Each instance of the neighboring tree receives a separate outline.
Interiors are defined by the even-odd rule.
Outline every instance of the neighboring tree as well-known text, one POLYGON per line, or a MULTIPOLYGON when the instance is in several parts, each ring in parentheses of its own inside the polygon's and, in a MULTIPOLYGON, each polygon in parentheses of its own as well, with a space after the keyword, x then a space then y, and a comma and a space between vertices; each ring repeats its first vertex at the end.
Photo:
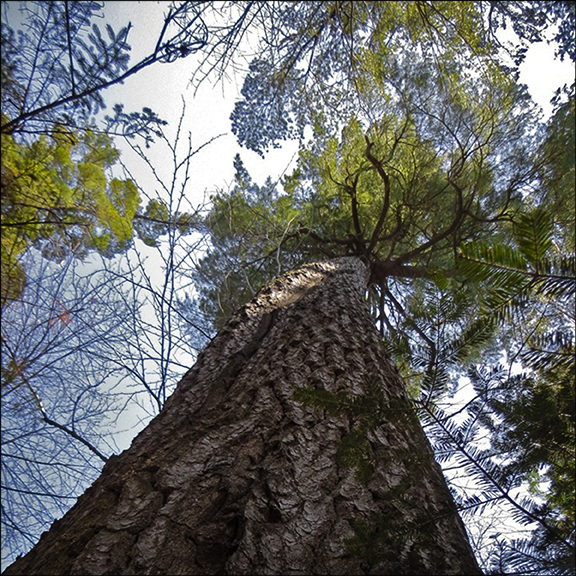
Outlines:
MULTIPOLYGON (((455 443, 489 433, 491 447, 475 453, 475 460, 483 462, 495 482, 482 488, 481 500, 488 501, 499 495, 507 498, 521 485, 528 486, 527 497, 516 501, 513 511, 516 519, 536 526, 529 538, 499 539, 497 556, 492 559, 493 569, 499 573, 507 569, 554 574, 571 574, 576 566, 574 544, 574 483, 576 479, 573 446, 576 441, 575 428, 574 296, 576 292, 576 260, 574 255, 551 257, 554 238, 564 236, 565 230, 555 231, 554 223, 546 211, 540 208, 517 219, 513 241, 506 245, 493 243, 489 246, 469 246, 460 265, 468 278, 484 285, 481 301, 481 314, 500 321, 500 348, 504 343, 510 362, 519 362, 523 370, 515 374, 499 362, 470 370, 469 375, 476 394, 468 408, 470 418, 459 426, 450 425, 444 415, 437 412, 428 418, 436 428, 441 421, 444 443, 449 435, 455 443)), ((462 507, 482 505, 480 499, 468 496, 462 500, 462 507)))
POLYGON ((2 236, 2 307, 9 301, 18 298, 26 281, 25 272, 19 264, 19 257, 32 245, 40 248, 43 256, 53 259, 62 259, 71 254, 82 259, 91 249, 110 255, 127 248, 132 238, 132 222, 141 201, 133 181, 107 177, 107 173, 120 157, 108 136, 87 131, 79 135, 60 128, 49 137, 41 136, 31 144, 26 143, 18 144, 10 135, 2 134, 2 194, 1 198, 2 236))
POLYGON ((124 347, 123 326, 130 321, 133 310, 117 300, 118 283, 101 281, 99 272, 89 271, 70 255, 58 266, 30 250, 24 257, 29 280, 19 300, 12 302, 3 309, 1 346, 2 376, 2 556, 12 558, 35 542, 42 530, 65 511, 99 473, 101 467, 115 447, 113 431, 118 427, 117 419, 126 400, 114 393, 114 383, 121 383, 122 373, 107 357, 111 351, 124 347))
POLYGON ((462 524, 400 378, 386 354, 369 314, 364 297, 370 269, 354 256, 310 265, 278 278, 232 316, 183 379, 160 413, 120 456, 111 458, 96 482, 30 552, 5 570, 4 574, 130 574, 148 572, 179 574, 416 574, 480 574, 462 524))
POLYGON ((556 245, 572 248, 576 245, 576 195, 574 194, 576 141, 575 135, 576 127, 575 102, 574 87, 565 94, 560 93, 554 99, 557 105, 555 112, 549 122, 540 149, 540 156, 549 160, 542 164, 540 178, 542 185, 540 189, 534 190, 535 202, 547 205, 552 213, 557 224, 555 231, 554 240, 556 245), (565 98, 567 102, 562 103, 565 98))
POLYGON ((153 52, 134 66, 129 66, 129 24, 117 33, 107 24, 105 38, 95 20, 101 17, 102 5, 96 2, 23 2, 16 8, 14 3, 3 3, 2 44, 2 250, 1 256, 2 306, 19 296, 26 281, 26 274, 17 261, 31 242, 42 245, 45 254, 58 258, 71 252, 81 257, 92 247, 109 255, 127 247, 132 237, 132 220, 137 211, 156 218, 162 211, 162 202, 155 198, 148 207, 139 208, 140 199, 132 182, 109 177, 108 170, 119 157, 109 137, 114 133, 128 138, 143 137, 148 146, 165 123, 152 110, 124 113, 122 105, 114 105, 113 116, 107 116, 98 123, 96 119, 105 108, 103 91, 156 62, 170 62, 190 54, 205 45, 207 32, 195 2, 183 2, 170 7, 153 52))
POLYGON ((436 62, 437 67, 449 77, 453 60, 467 61, 477 67, 482 60, 501 67, 506 74, 514 79, 530 43, 542 41, 550 27, 558 26, 556 37, 558 56, 574 59, 574 37, 572 32, 576 24, 576 12, 574 2, 441 2, 429 1, 361 2, 313 2, 235 2, 238 11, 237 26, 211 31, 212 39, 204 64, 195 77, 200 81, 215 70, 225 71, 232 49, 239 49, 242 38, 240 22, 257 22, 262 38, 255 56, 250 55, 250 62, 241 92, 243 98, 237 103, 231 116, 232 128, 241 144, 260 154, 290 138, 304 138, 307 129, 312 129, 316 140, 323 135, 335 136, 352 115, 371 114, 373 103, 362 102, 362 94, 366 87, 363 78, 367 67, 377 66, 380 79, 384 84, 390 72, 394 75, 394 64, 407 46, 417 45, 436 62), (502 41, 498 32, 508 27, 514 29, 516 41, 502 41))
MULTIPOLYGON (((187 108, 183 105, 179 124, 174 127, 174 135, 170 136, 163 130, 155 145, 156 152, 164 154, 167 161, 160 167, 151 163, 146 152, 137 143, 131 146, 139 161, 132 170, 142 175, 147 171, 153 180, 155 189, 153 194, 144 187, 139 187, 140 196, 149 200, 145 213, 135 215, 134 226, 142 243, 127 254, 121 271, 107 271, 128 290, 134 292, 133 302, 141 304, 142 310, 125 329, 126 349, 116 356, 116 362, 132 376, 134 393, 152 404, 148 410, 149 417, 156 415, 172 392, 176 384, 209 339, 211 327, 207 326, 183 304, 194 290, 194 285, 183 279, 182 269, 193 267, 196 254, 204 248, 206 232, 201 216, 202 206, 194 207, 190 196, 190 186, 197 155, 213 142, 217 136, 194 148, 190 132, 186 139, 181 131, 187 108)), ((133 172, 124 166, 128 177, 133 172)))
POLYGON ((295 224, 298 214, 289 198, 280 199, 276 185, 268 178, 264 185, 260 186, 253 182, 238 154, 234 160, 235 180, 231 192, 219 191, 211 196, 211 204, 204 220, 206 228, 210 233, 206 256, 201 257, 190 269, 183 270, 197 289, 196 312, 203 317, 212 329, 218 329, 240 305, 251 299, 262 285, 302 261, 302 253, 294 249, 287 254, 278 249, 277 238, 288 232, 295 224))

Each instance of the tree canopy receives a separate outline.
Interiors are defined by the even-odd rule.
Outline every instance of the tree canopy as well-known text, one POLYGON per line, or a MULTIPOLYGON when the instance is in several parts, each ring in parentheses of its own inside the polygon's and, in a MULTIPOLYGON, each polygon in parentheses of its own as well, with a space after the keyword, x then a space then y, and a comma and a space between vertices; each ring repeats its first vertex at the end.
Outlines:
POLYGON ((2 134, 2 303, 16 298, 21 292, 26 277, 17 259, 32 244, 39 246, 46 257, 62 258, 69 253, 81 256, 91 249, 110 254, 125 248, 132 238, 132 222, 140 203, 139 193, 132 181, 106 177, 106 171, 118 160, 118 153, 107 135, 86 131, 81 136, 62 128, 49 138, 43 135, 30 144, 16 142, 11 135, 2 134))
MULTIPOLYGON (((129 26, 118 31, 91 25, 101 6, 92 2, 26 2, 27 27, 18 31, 2 25, 2 303, 22 295, 33 249, 40 248, 44 257, 83 256, 93 249, 108 256, 128 250, 135 235, 153 247, 164 234, 168 239, 162 286, 156 293, 151 278, 138 278, 131 263, 125 271, 135 301, 144 286, 156 308, 161 355, 152 385, 145 372, 156 343, 147 337, 153 325, 137 321, 141 304, 134 304, 131 330, 145 333, 126 347, 126 359, 110 350, 111 374, 130 372, 159 409, 166 397, 170 369, 163 353, 172 349, 177 317, 187 324, 191 340, 204 340, 267 281, 303 262, 355 254, 371 266, 368 299, 378 331, 408 386, 413 407, 426 428, 459 507, 469 524, 483 568, 490 573, 531 572, 567 574, 574 570, 574 304, 576 269, 574 253, 574 85, 556 93, 553 117, 544 121, 517 76, 528 47, 552 32, 558 58, 574 59, 575 10, 572 2, 471 2, 245 1, 171 3, 153 53, 129 67, 129 26), (262 156, 288 139, 300 141, 298 165, 280 181, 254 182, 238 154, 234 161, 236 176, 230 191, 215 191, 203 220, 180 209, 184 190, 159 181, 168 196, 141 203, 142 190, 134 178, 113 178, 109 170, 119 158, 111 136, 165 138, 163 121, 150 109, 125 114, 121 104, 105 117, 103 89, 156 62, 169 62, 197 51, 196 82, 226 75, 252 33, 258 45, 249 58, 240 99, 231 114, 231 127, 240 144, 262 156), (187 273, 194 294, 178 300, 174 292, 188 254, 182 255, 176 238, 194 229, 208 230, 211 238, 187 273), (528 527, 522 538, 508 535, 511 520, 528 527)), ((17 422, 20 408, 45 395, 22 361, 34 356, 13 327, 8 339, 3 331, 3 388, 13 399, 11 423, 17 422)), ((32 331, 51 346, 55 328, 65 335, 77 308, 51 294, 32 331)), ((34 409, 30 430, 47 417, 68 440, 81 429, 90 445, 93 429, 77 426, 76 401, 99 396, 91 387, 68 394, 69 419, 60 420, 42 407, 34 409)), ((111 314, 101 326, 127 316, 125 291, 110 287, 111 314)), ((300 400, 344 414, 351 407, 303 389, 300 400)), ((27 538, 48 519, 40 513, 36 528, 18 527, 18 514, 8 516, 12 531, 24 530, 27 538)), ((339 456, 362 469, 353 438, 339 456)), ((18 326, 18 314, 31 314, 24 301, 11 309, 12 327, 18 326)), ((174 174, 189 167, 191 148, 184 160, 177 160, 174 147, 174 174)), ((67 461, 56 470, 68 489, 79 475, 64 476, 67 461)), ((83 458, 100 458, 85 442, 78 441, 83 458)), ((41 289, 44 280, 34 274, 27 292, 41 289)), ((81 404, 93 416, 101 404, 81 404)), ((27 450, 15 456, 31 464, 27 450)), ((23 510, 30 502, 23 497, 17 508, 23 510)), ((19 495, 28 488, 15 482, 19 495)), ((32 491, 43 493, 41 480, 32 491)))

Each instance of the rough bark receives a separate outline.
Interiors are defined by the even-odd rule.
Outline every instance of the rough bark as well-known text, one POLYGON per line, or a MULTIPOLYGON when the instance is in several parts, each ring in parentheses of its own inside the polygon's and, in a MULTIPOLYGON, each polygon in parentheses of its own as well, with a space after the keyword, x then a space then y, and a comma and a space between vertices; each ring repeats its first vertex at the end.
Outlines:
POLYGON ((300 268, 278 279, 234 315, 203 352, 159 414, 121 455, 110 458, 100 477, 61 520, 57 521, 30 552, 10 566, 4 574, 114 574, 223 574, 341 575, 373 574, 481 574, 442 474, 418 421, 407 408, 404 384, 386 355, 371 320, 363 297, 369 272, 358 258, 344 258, 300 268), (295 387, 315 387, 360 397, 376 382, 390 406, 388 419, 368 434, 372 473, 366 484, 358 480, 356 469, 339 466, 336 458, 344 436, 356 424, 350 416, 331 416, 328 411, 304 406, 292 398, 295 387))

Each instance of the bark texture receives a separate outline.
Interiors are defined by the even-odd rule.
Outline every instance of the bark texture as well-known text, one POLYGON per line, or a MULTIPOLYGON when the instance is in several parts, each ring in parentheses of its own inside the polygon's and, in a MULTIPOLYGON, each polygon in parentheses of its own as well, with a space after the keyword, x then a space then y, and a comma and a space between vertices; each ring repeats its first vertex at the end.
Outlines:
POLYGON ((4 574, 241 575, 480 574, 461 521, 417 419, 402 407, 407 406, 403 382, 387 357, 371 321, 363 297, 368 276, 366 266, 357 258, 345 258, 309 265, 281 277, 261 291, 256 298, 237 312, 198 358, 158 416, 135 439, 129 449, 108 461, 100 477, 61 520, 56 522, 32 550, 9 567, 4 574), (355 468, 340 467, 336 462, 343 438, 355 423, 353 417, 331 416, 327 411, 302 405, 293 399, 294 388, 310 386, 360 397, 377 383, 390 407, 390 417, 367 436, 372 474, 366 484, 358 480, 355 468))

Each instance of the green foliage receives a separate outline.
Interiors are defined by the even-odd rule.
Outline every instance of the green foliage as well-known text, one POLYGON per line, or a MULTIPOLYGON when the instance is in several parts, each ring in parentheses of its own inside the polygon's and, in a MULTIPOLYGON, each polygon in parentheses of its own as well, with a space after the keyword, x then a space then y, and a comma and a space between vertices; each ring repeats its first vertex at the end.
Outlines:
POLYGON ((529 300, 560 301, 570 300, 576 292, 576 261, 574 255, 558 251, 555 247, 555 224, 549 212, 542 208, 538 208, 527 214, 520 214, 514 222, 513 244, 481 243, 468 244, 462 247, 462 256, 459 262, 459 269, 469 280, 485 283, 488 289, 484 309, 497 317, 504 318, 510 317, 517 308, 527 305, 529 300))
POLYGON ((349 393, 343 390, 335 394, 324 389, 296 387, 292 396, 294 400, 307 406, 325 410, 332 416, 337 417, 342 416, 345 410, 349 405, 349 393))
MULTIPOLYGON (((532 498, 525 498, 522 504, 524 510, 516 517, 523 522, 537 521, 537 526, 530 538, 502 544, 502 561, 517 570, 537 569, 550 574, 570 574, 574 568, 574 527, 576 503, 573 488, 576 481, 573 447, 576 440, 576 401, 574 361, 573 354, 570 364, 558 363, 554 366, 510 376, 505 366, 491 371, 471 371, 469 375, 482 400, 471 407, 471 417, 480 421, 491 433, 491 448, 476 456, 477 461, 488 467, 493 478, 498 478, 501 485, 507 488, 523 483, 529 487, 532 498), (498 456, 502 454, 507 454, 503 462, 498 456)), ((493 486, 484 491, 483 500, 493 493, 493 486)), ((573 350, 573 342, 568 348, 573 350)))
POLYGON ((576 291, 576 269, 574 255, 552 255, 554 232, 554 223, 549 212, 542 208, 538 208, 527 214, 520 214, 515 221, 514 236, 515 245, 503 244, 472 243, 462 246, 462 256, 459 262, 459 269, 468 279, 486 284, 482 301, 485 312, 499 320, 510 319, 516 311, 527 306, 530 297, 534 298, 559 300, 572 298, 576 291))
POLYGON ((306 244, 293 234, 298 227, 298 213, 295 198, 290 195, 280 195, 275 184, 269 178, 262 187, 252 181, 239 156, 236 156, 234 163, 236 170, 234 189, 229 193, 219 192, 212 197, 212 206, 203 223, 211 232, 211 245, 192 274, 200 293, 198 308, 216 327, 220 327, 237 308, 254 296, 258 289, 281 273, 305 261, 306 244))
MULTIPOLYGON (((480 321, 495 322, 510 355, 514 354, 524 371, 514 376, 503 366, 492 371, 472 369, 469 374, 478 398, 468 406, 469 417, 461 427, 447 424, 440 426, 449 439, 447 445, 476 435, 470 422, 481 422, 484 428, 476 433, 490 433, 491 448, 468 454, 462 464, 483 472, 482 495, 478 501, 461 502, 462 506, 477 506, 494 498, 505 498, 510 488, 525 485, 534 496, 514 503, 516 519, 524 523, 534 522, 536 526, 530 538, 500 543, 499 566, 505 565, 516 570, 540 570, 552 574, 568 574, 573 570, 574 522, 574 462, 576 385, 573 317, 568 310, 573 307, 576 290, 575 256, 559 252, 557 226, 548 208, 543 205, 518 215, 512 221, 512 232, 507 243, 471 243, 463 247, 459 268, 468 280, 483 287, 480 299, 480 321)), ((437 427, 446 416, 437 414, 432 425, 437 427)))
MULTIPOLYGON (((363 73, 366 68, 374 68, 373 62, 381 62, 374 74, 377 82, 384 83, 396 66, 386 64, 414 45, 419 54, 431 54, 446 77, 450 77, 452 63, 460 59, 475 67, 481 61, 506 62, 506 73, 512 76, 524 57, 529 43, 542 40, 542 33, 557 22, 561 27, 562 53, 574 58, 573 40, 568 32, 574 19, 573 9, 565 2, 513 2, 490 4, 479 2, 398 2, 309 1, 276 6, 272 3, 256 7, 259 19, 269 17, 271 24, 257 54, 251 63, 242 88, 243 99, 237 103, 232 114, 232 128, 241 144, 263 155, 270 146, 277 147, 283 139, 303 136, 305 127, 312 127, 316 135, 335 133, 361 105, 357 96, 370 88, 363 73), (517 42, 502 43, 497 32, 509 26, 515 30, 517 42)), ((368 103, 367 110, 378 102, 375 98, 368 103)), ((413 64, 409 59, 406 68, 413 64)))
POLYGON ((384 561, 387 568, 395 567, 395 574, 415 574, 422 575, 444 573, 447 568, 444 560, 439 554, 434 560, 432 569, 426 565, 430 563, 430 558, 425 559, 422 555, 421 547, 431 543, 437 535, 437 523, 415 510, 415 516, 409 520, 394 518, 394 514, 371 514, 370 520, 356 520, 353 525, 355 535, 345 540, 346 550, 350 555, 361 557, 372 569, 380 562, 384 561))
POLYGON ((80 257, 92 248, 106 254, 125 249, 132 239, 132 222, 140 202, 138 190, 131 180, 107 179, 106 172, 118 160, 118 153, 108 136, 87 131, 80 136, 61 127, 49 137, 42 136, 30 144, 17 142, 11 135, 2 134, 2 275, 3 283, 2 302, 17 297, 25 281, 25 275, 18 262, 20 255, 31 245, 42 248, 44 256, 59 259, 71 252, 80 257))
POLYGON ((541 271, 544 259, 546 254, 552 245, 553 227, 553 220, 550 214, 544 208, 537 208, 528 214, 520 214, 517 219, 514 234, 516 242, 521 253, 534 268, 536 273, 541 271))
POLYGON ((184 236, 203 227, 199 217, 194 213, 176 211, 171 215, 169 206, 162 199, 156 198, 150 200, 144 209, 136 214, 134 218, 134 229, 140 239, 148 246, 157 246, 160 237, 170 233, 171 230, 175 230, 179 234, 184 236))
POLYGON ((297 387, 293 393, 293 399, 303 405, 325 410, 332 416, 339 417, 346 415, 355 419, 357 427, 344 434, 336 455, 336 461, 339 466, 356 469, 356 478, 363 483, 367 483, 370 479, 372 472, 372 453, 366 432, 375 430, 383 421, 385 411, 383 394, 378 392, 374 385, 370 385, 367 395, 351 398, 347 389, 334 393, 324 389, 297 387))
POLYGON ((571 450, 576 440, 575 426, 576 422, 575 406, 574 365, 562 368, 555 367, 523 379, 519 388, 512 390, 504 386, 504 393, 493 401, 494 412, 506 418, 507 427, 497 435, 497 446, 505 448, 516 455, 507 467, 523 472, 529 479, 532 488, 537 494, 546 479, 550 486, 543 495, 549 507, 549 515, 556 515, 555 521, 565 535, 569 535, 575 521, 576 504, 573 487, 576 483, 574 456, 571 450))
POLYGON ((549 206, 557 225, 554 233, 560 238, 562 243, 572 247, 576 245, 575 226, 576 215, 575 164, 576 145, 575 134, 576 123, 575 112, 575 99, 572 89, 572 95, 566 103, 559 106, 547 127, 545 138, 540 150, 542 187, 537 193, 541 202, 549 206))
POLYGON ((384 520, 383 515, 378 515, 373 523, 361 520, 356 520, 353 527, 355 535, 345 540, 346 549, 351 556, 359 556, 365 560, 369 566, 375 566, 381 557, 381 550, 380 550, 382 539, 378 531, 374 529, 374 525, 379 523, 384 520))
POLYGON ((478 290, 476 286, 445 278, 440 289, 435 282, 415 280, 410 283, 410 291, 405 290, 400 301, 392 297, 393 308, 387 312, 388 331, 385 335, 385 347, 403 377, 410 397, 426 404, 433 404, 451 394, 455 388, 455 375, 482 358, 485 362, 495 354, 490 349, 497 335, 497 325, 491 317, 478 316, 477 301, 478 290))
POLYGON ((367 484, 371 477, 373 472, 371 462, 373 457, 371 447, 364 431, 360 430, 351 430, 344 435, 342 439, 336 455, 336 461, 339 466, 346 468, 356 468, 356 477, 362 484, 367 484))
POLYGON ((529 340, 527 349, 523 351, 521 357, 526 366, 539 371, 558 370, 567 370, 574 369, 574 337, 567 329, 562 330, 558 330, 535 335, 529 340))

